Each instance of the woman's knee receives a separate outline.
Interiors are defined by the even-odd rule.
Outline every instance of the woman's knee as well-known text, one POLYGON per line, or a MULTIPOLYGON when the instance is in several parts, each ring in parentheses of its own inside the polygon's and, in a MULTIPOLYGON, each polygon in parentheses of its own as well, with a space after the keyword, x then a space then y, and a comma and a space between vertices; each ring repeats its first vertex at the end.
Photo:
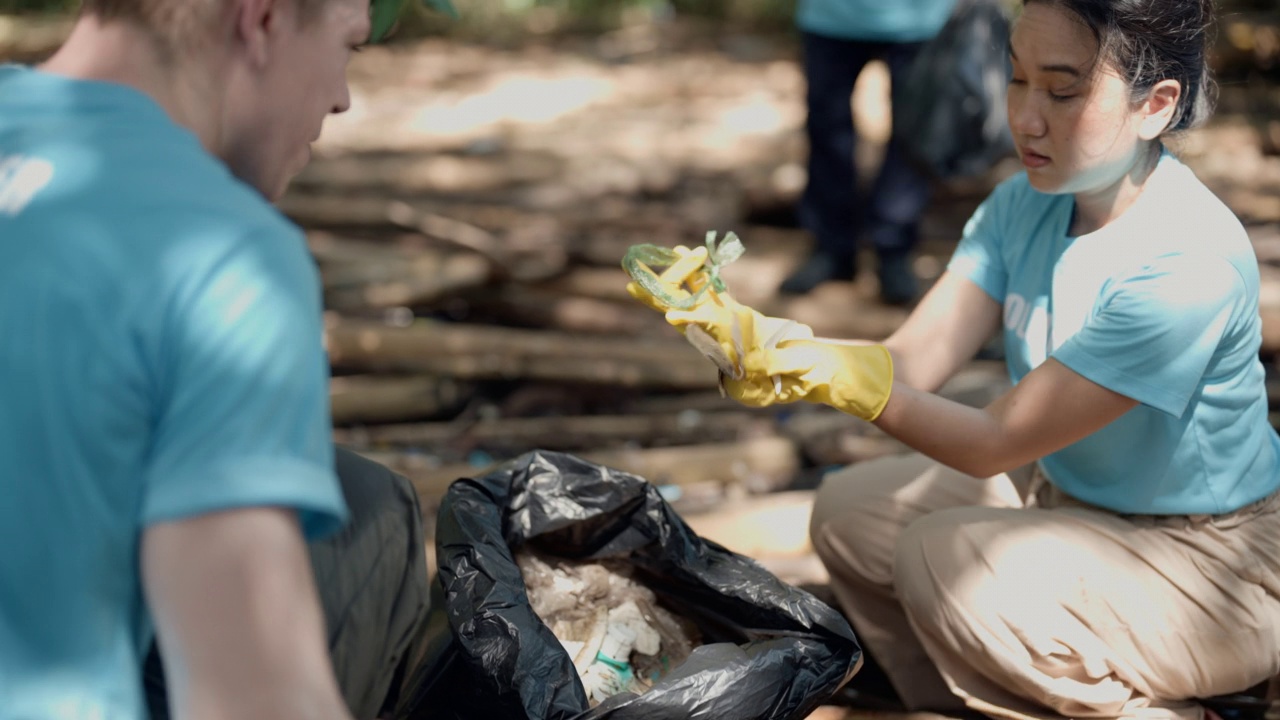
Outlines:
POLYGON ((898 540, 892 562, 892 574, 896 595, 910 616, 919 623, 927 624, 948 614, 941 606, 947 602, 968 603, 973 595, 983 593, 996 579, 967 534, 966 527, 981 521, 997 510, 975 507, 957 507, 934 512, 919 518, 905 528, 898 540))
POLYGON ((923 456, 915 454, 884 457, 850 465, 827 474, 816 493, 810 527, 815 530, 833 520, 891 498, 900 488, 925 472, 934 463, 923 456))
POLYGON ((902 515, 894 496, 895 491, 925 470, 929 464, 916 456, 901 456, 880 459, 847 467, 828 475, 816 493, 810 524, 810 536, 813 547, 826 566, 839 574, 856 576, 872 584, 887 585, 890 579, 894 543, 901 529, 902 515))

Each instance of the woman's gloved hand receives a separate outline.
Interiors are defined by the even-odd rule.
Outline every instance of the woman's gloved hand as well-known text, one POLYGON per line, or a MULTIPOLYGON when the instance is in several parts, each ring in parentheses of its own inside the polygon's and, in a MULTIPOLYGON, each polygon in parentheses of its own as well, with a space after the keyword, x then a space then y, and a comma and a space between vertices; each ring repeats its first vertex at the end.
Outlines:
MULTIPOLYGON (((701 246, 691 250, 684 246, 676 246, 673 250, 680 257, 657 277, 657 281, 666 293, 680 300, 685 300, 702 288, 708 280, 703 268, 708 256, 707 248, 701 246)), ((670 308, 633 279, 625 286, 628 294, 653 309, 665 313, 670 308)))
POLYGON ((700 247, 690 250, 682 245, 673 249, 680 257, 657 277, 663 292, 683 301, 705 287, 705 291, 692 308, 682 310, 668 307, 633 280, 627 286, 628 293, 650 307, 665 313, 666 321, 681 331, 706 355, 716 352, 721 357, 713 359, 729 377, 741 377, 743 358, 754 348, 771 347, 782 340, 813 338, 814 334, 809 326, 787 319, 770 317, 738 302, 726 292, 718 292, 712 287, 706 287, 710 279, 703 267, 707 257, 707 249, 700 247), (689 327, 696 327, 702 331, 698 336, 690 336, 689 327), (703 346, 709 343, 719 346, 719 351, 703 346))
POLYGON ((878 418, 889 399, 893 383, 893 364, 891 355, 885 345, 848 345, 809 339, 787 341, 772 349, 759 348, 748 352, 744 363, 745 377, 724 383, 727 394, 745 405, 760 407, 800 400, 825 404, 870 422, 878 418))

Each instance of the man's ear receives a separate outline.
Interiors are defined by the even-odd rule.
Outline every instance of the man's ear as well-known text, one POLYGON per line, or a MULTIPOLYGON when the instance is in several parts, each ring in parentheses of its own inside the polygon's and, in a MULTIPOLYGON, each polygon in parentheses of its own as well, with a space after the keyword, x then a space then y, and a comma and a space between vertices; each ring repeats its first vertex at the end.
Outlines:
POLYGON ((1149 92, 1148 96, 1141 109, 1143 116, 1139 130, 1139 134, 1142 139, 1148 141, 1157 139, 1170 125, 1182 94, 1181 84, 1177 80, 1165 79, 1155 84, 1149 92))
POLYGON ((269 59, 270 37, 277 27, 281 19, 280 15, 282 0, 235 0, 234 32, 236 41, 244 50, 250 63, 258 67, 266 65, 269 59))

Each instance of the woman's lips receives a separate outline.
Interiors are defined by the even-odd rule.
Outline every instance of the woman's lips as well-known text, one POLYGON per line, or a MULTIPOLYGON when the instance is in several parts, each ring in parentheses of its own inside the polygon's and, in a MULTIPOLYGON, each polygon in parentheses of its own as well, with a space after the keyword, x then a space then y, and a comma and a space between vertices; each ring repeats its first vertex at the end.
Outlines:
POLYGON ((1039 168, 1049 164, 1050 158, 1025 148, 1020 148, 1020 157, 1025 167, 1032 168, 1039 168))

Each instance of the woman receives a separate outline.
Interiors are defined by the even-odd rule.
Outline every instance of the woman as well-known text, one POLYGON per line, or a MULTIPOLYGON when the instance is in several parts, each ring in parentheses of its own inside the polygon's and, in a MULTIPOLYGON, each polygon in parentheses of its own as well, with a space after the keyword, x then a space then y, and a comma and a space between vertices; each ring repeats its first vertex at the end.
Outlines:
MULTIPOLYGON (((1162 137, 1195 126, 1210 110, 1211 88, 1205 61, 1209 0, 1028 0, 1014 28, 1008 116, 1025 171, 1001 184, 971 218, 948 270, 901 329, 881 345, 798 339, 764 347, 770 319, 715 293, 692 310, 667 312, 672 325, 700 325, 743 365, 746 377, 726 383, 733 396, 752 406, 801 400, 825 403, 868 420, 920 453, 858 465, 829 477, 817 495, 811 534, 844 610, 909 707, 948 710, 964 706, 999 717, 1203 717, 1197 699, 1242 690, 1280 672, 1280 440, 1269 426, 1261 363, 1257 262, 1240 222, 1163 146, 1162 137), (998 330, 1002 331, 1014 389, 985 409, 965 407, 932 394, 998 330), (737 323, 744 354, 738 359, 732 329, 737 323)), ((671 284, 693 263, 681 261, 664 279, 671 284)))

